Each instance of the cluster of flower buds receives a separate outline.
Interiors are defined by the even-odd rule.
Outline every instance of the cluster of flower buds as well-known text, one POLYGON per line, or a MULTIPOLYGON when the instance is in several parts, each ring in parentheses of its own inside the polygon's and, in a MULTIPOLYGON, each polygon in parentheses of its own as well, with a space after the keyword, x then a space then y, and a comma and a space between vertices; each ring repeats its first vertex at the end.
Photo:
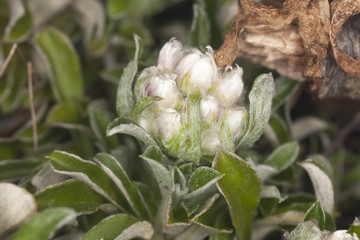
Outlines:
POLYGON ((142 127, 167 149, 169 146, 170 154, 176 157, 185 153, 187 148, 186 139, 193 137, 185 131, 192 124, 193 119, 189 119, 189 102, 190 96, 196 94, 200 96, 196 108, 200 117, 201 147, 201 156, 213 156, 221 145, 221 135, 224 130, 233 143, 240 137, 244 129, 247 114, 245 108, 240 106, 243 89, 243 83, 242 79, 243 71, 239 66, 222 69, 218 69, 214 61, 212 49, 208 47, 205 53, 193 48, 186 48, 177 40, 171 39, 160 51, 156 66, 149 67, 143 70, 137 79, 135 90, 137 101, 156 96, 161 99, 145 109, 138 120, 138 124, 142 127), (169 144, 175 141, 186 141, 175 143, 180 147, 170 149, 169 144))

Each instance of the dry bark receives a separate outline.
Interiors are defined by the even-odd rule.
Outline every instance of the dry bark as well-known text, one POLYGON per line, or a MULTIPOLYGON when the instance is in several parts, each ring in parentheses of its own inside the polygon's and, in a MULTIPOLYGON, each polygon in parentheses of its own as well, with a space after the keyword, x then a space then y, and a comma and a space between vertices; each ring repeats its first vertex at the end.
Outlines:
POLYGON ((263 65, 295 80, 302 81, 308 80, 312 82, 311 88, 320 98, 339 97, 346 97, 360 100, 360 0, 334 0, 329 6, 329 0, 267 0, 262 3, 258 3, 251 0, 238 0, 238 11, 231 28, 227 33, 223 44, 215 53, 216 62, 220 68, 231 64, 238 56, 263 65))

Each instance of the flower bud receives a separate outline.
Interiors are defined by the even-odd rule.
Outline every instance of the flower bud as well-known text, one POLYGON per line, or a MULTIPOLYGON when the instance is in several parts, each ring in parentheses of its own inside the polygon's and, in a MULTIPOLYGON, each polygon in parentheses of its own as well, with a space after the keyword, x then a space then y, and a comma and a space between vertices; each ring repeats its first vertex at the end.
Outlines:
POLYGON ((179 64, 176 69, 179 74, 177 80, 179 84, 179 78, 181 87, 187 91, 192 90, 199 88, 205 91, 207 91, 217 79, 217 68, 213 56, 209 53, 204 54, 200 54, 195 52, 185 56, 182 60, 180 60, 179 64))
POLYGON ((160 69, 164 69, 169 71, 173 71, 175 66, 178 62, 183 56, 184 55, 184 51, 183 46, 181 42, 172 38, 171 40, 164 45, 160 51, 157 61, 157 65, 160 69))
POLYGON ((215 155, 215 154, 217 150, 220 145, 220 141, 218 131, 211 129, 211 130, 204 132, 203 131, 202 142, 202 146, 201 146, 203 154, 206 155, 210 156, 211 155, 215 155))
POLYGON ((221 107, 219 103, 215 97, 211 96, 204 96, 201 100, 200 104, 201 118, 203 124, 206 124, 213 120, 217 121, 219 120, 221 111, 221 107))
POLYGON ((175 108, 181 103, 182 97, 181 93, 178 89, 175 80, 177 74, 167 73, 164 73, 155 75, 149 77, 145 83, 144 91, 143 95, 146 97, 157 96, 163 99, 153 105, 160 109, 175 108))
POLYGON ((222 77, 218 83, 217 86, 216 91, 215 93, 219 101, 225 106, 229 106, 235 103, 239 100, 241 94, 244 86, 242 79, 243 71, 238 65, 235 69, 232 69, 232 67, 227 67, 222 75, 222 77))
POLYGON ((241 134, 243 131, 245 125, 246 117, 246 110, 243 108, 231 108, 233 109, 228 109, 226 114, 229 125, 230 131, 232 135, 233 140, 237 139, 241 134))
POLYGON ((159 138, 165 142, 168 142, 180 129, 182 125, 181 118, 181 114, 176 111, 171 109, 167 109, 166 111, 161 112, 157 114, 155 121, 155 133, 159 138))

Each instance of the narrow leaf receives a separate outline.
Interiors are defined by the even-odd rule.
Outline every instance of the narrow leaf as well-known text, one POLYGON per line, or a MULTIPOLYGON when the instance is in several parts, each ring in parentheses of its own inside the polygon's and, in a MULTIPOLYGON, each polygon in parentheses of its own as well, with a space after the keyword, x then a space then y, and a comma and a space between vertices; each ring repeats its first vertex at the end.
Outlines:
POLYGON ((240 239, 245 240, 250 238, 250 231, 252 222, 256 212, 256 207, 260 199, 260 180, 253 169, 243 160, 237 156, 223 151, 219 151, 218 154, 213 163, 214 169, 224 175, 217 183, 218 188, 227 201, 232 221, 238 235, 240 239))
POLYGON ((300 163, 300 166, 304 168, 309 175, 314 187, 316 197, 320 202, 325 211, 331 215, 333 210, 334 204, 334 186, 333 188, 331 173, 328 172, 328 169, 331 169, 330 165, 324 157, 320 156, 313 156, 313 157, 304 161, 300 163))
POLYGON ((87 214, 92 213, 98 210, 98 209, 104 201, 102 197, 95 192, 87 185, 83 182, 73 179, 72 179, 56 184, 50 186, 44 189, 40 192, 36 194, 36 201, 38 205, 39 210, 52 207, 68 207, 73 209, 77 212, 83 214, 87 214))
POLYGON ((185 159, 192 161, 196 164, 200 164, 199 163, 201 155, 201 136, 202 128, 200 112, 200 105, 201 95, 199 91, 195 92, 197 93, 190 94, 188 103, 187 104, 187 112, 188 140, 186 148, 186 152, 185 159))
POLYGON ((291 142, 282 145, 277 148, 265 161, 265 163, 273 167, 277 170, 277 173, 281 172, 289 167, 296 159, 299 153, 299 146, 297 142, 291 142))
POLYGON ((80 105, 76 102, 60 102, 52 107, 49 112, 47 117, 46 124, 53 125, 60 124, 80 124, 82 123, 82 119, 81 115, 82 113, 82 109, 80 105))
POLYGON ((58 151, 54 151, 48 158, 50 159, 50 163, 56 172, 62 174, 66 175, 71 176, 86 183, 95 191, 104 197, 119 208, 124 211, 127 209, 127 205, 125 201, 122 196, 118 193, 114 184, 106 174, 99 166, 94 163, 90 161, 84 160, 77 156, 66 152, 58 151))
POLYGON ((249 95, 249 102, 250 106, 249 115, 249 119, 246 126, 246 130, 243 135, 239 138, 237 146, 241 145, 245 146, 250 146, 256 142, 262 134, 265 127, 270 117, 271 113, 271 104, 274 93, 274 81, 271 73, 267 74, 263 74, 257 77, 255 80, 249 95))
POLYGON ((154 103, 160 100, 161 100, 161 98, 157 96, 155 96, 151 97, 145 98, 140 101, 136 103, 132 110, 131 110, 129 118, 136 122, 138 118, 140 115, 144 110, 145 109, 150 106, 154 103))
POLYGON ((51 69, 52 89, 59 101, 81 100, 84 98, 83 81, 81 74, 80 62, 75 50, 69 38, 62 32, 54 28, 46 28, 37 34, 36 41, 40 48, 42 50, 46 57, 45 61, 49 63, 51 69))
POLYGON ((326 219, 326 215, 322 207, 321 206, 319 201, 316 201, 308 210, 305 214, 303 221, 309 221, 309 220, 317 223, 317 227, 321 230, 324 230, 325 228, 326 219))
POLYGON ((163 199, 164 199, 168 196, 170 191, 172 191, 174 183, 170 173, 163 165, 155 160, 152 159, 142 155, 141 157, 147 162, 153 173, 153 174, 157 181, 159 186, 162 198, 163 199))
POLYGON ((15 180, 28 175, 38 166, 44 161, 37 161, 25 160, 15 159, 13 160, 8 160, 0 161, 0 181, 7 180, 15 180))
POLYGON ((67 208, 51 208, 43 211, 31 219, 20 228, 15 234, 11 236, 8 240, 21 240, 25 239, 30 240, 46 240, 51 238, 55 234, 56 230, 60 228, 66 224, 74 220, 76 216, 76 212, 71 209, 67 208))
POLYGON ((290 79, 286 77, 280 77, 275 80, 275 95, 272 102, 272 112, 275 112, 286 100, 294 91, 297 87, 298 86, 298 82, 290 79))
POLYGON ((107 240, 113 240, 119 235, 126 229, 139 221, 134 217, 130 215, 126 214, 117 214, 109 217, 105 219, 95 226, 88 231, 81 239, 82 240, 96 240, 100 239, 107 240))
POLYGON ((10 9, 10 16, 9 21, 5 29, 5 31, 4 35, 5 41, 12 42, 18 42, 23 40, 27 37, 31 30, 33 23, 32 17, 26 4, 22 3, 24 2, 20 0, 10 0, 6 1, 8 2, 10 9))
POLYGON ((287 197, 282 195, 281 194, 279 190, 276 186, 271 185, 269 186, 262 186, 260 197, 263 198, 274 198, 278 199, 279 203, 283 202, 287 197))
POLYGON ((135 238, 150 239, 154 233, 153 227, 152 226, 149 222, 145 221, 141 221, 134 224, 123 231, 115 240, 130 240, 135 238))
POLYGON ((217 171, 213 169, 208 167, 203 166, 198 168, 197 168, 190 177, 188 181, 188 183, 189 193, 184 197, 187 199, 191 199, 203 193, 208 189, 220 179, 224 176, 223 175, 217 171))
POLYGON ((119 144, 118 139, 114 136, 107 137, 106 134, 107 127, 110 123, 113 118, 113 117, 109 110, 108 112, 105 105, 108 104, 104 101, 100 101, 96 100, 96 101, 91 102, 88 107, 87 112, 89 116, 89 120, 91 128, 99 141, 100 142, 98 143, 103 145, 105 150, 113 149, 119 146, 119 144))
POLYGON ((205 1, 203 1, 198 4, 194 4, 193 7, 193 14, 194 12, 193 20, 190 31, 190 39, 189 43, 193 46, 202 47, 204 47, 208 45, 210 40, 210 20, 207 14, 205 7, 205 1))
POLYGON ((132 88, 133 81, 137 72, 138 64, 138 59, 142 48, 141 39, 136 35, 134 36, 136 48, 134 58, 127 66, 124 70, 118 85, 117 95, 116 108, 119 117, 128 117, 132 108, 133 108, 134 102, 132 88))
POLYGON ((155 141, 146 131, 131 120, 127 118, 123 117, 119 117, 109 124, 107 131, 107 135, 110 136, 114 134, 119 133, 127 134, 133 136, 144 143, 144 144, 149 146, 152 145, 157 145, 155 141))
POLYGON ((136 214, 140 218, 149 219, 149 216, 145 208, 142 200, 136 188, 130 180, 123 168, 120 164, 115 158, 108 154, 104 153, 100 153, 96 155, 95 160, 100 165, 121 191, 128 203, 132 209, 136 214))

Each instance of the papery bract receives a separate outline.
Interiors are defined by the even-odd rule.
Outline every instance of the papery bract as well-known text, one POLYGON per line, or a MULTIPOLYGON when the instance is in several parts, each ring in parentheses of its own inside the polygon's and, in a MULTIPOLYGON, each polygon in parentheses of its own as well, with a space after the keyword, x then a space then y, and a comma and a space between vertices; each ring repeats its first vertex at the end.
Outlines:
POLYGON ((244 84, 243 83, 242 79, 243 71, 238 65, 236 68, 228 67, 226 68, 224 73, 222 73, 222 76, 217 85, 216 90, 216 95, 220 102, 225 106, 229 106, 236 103, 238 101, 243 89, 244 84))
POLYGON ((167 109, 166 111, 158 113, 156 116, 155 121, 155 132, 160 138, 162 140, 165 142, 169 141, 174 135, 178 132, 182 125, 181 116, 181 114, 176 111, 171 109, 167 109))
POLYGON ((243 108, 239 108, 232 108, 228 109, 226 113, 227 119, 232 136, 233 139, 237 139, 241 134, 244 128, 246 119, 246 110, 243 108))
POLYGON ((158 68, 164 70, 173 71, 175 66, 185 53, 183 46, 181 42, 173 38, 168 42, 164 45, 160 51, 159 56, 157 60, 157 64, 158 68))
POLYGON ((181 93, 178 89, 175 80, 177 74, 169 73, 163 73, 161 74, 156 74, 148 78, 144 85, 145 85, 143 91, 144 97, 148 97, 157 96, 163 99, 153 105, 160 109, 175 108, 181 103, 182 98, 181 93))
POLYGON ((219 103, 215 97, 211 96, 205 96, 201 99, 200 106, 201 115, 202 123, 204 124, 208 123, 213 120, 218 121, 220 117, 221 111, 221 107, 219 103))

